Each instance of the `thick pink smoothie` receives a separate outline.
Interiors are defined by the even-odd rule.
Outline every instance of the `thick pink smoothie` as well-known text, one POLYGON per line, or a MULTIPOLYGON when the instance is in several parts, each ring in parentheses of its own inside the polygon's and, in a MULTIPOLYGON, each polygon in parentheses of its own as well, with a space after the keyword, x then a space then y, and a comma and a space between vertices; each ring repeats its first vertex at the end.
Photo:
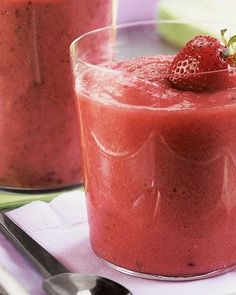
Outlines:
POLYGON ((82 137, 85 172, 85 184, 87 197, 92 247, 97 255, 117 266, 140 273, 173 276, 190 276, 202 274, 229 267, 236 263, 236 107, 235 75, 229 75, 229 83, 224 90, 206 93, 199 93, 179 91, 171 88, 167 80, 163 76, 172 58, 160 56, 151 58, 140 58, 111 64, 107 67, 117 70, 118 74, 105 70, 100 73, 92 70, 86 72, 77 86, 82 127, 82 137))
POLYGON ((80 183, 82 179, 80 144, 74 94, 69 55, 69 45, 78 35, 95 28, 107 25, 111 23, 112 0, 95 0, 91 1, 81 0, 0 0, 0 124, 0 187, 31 188, 41 189, 61 187, 80 183))

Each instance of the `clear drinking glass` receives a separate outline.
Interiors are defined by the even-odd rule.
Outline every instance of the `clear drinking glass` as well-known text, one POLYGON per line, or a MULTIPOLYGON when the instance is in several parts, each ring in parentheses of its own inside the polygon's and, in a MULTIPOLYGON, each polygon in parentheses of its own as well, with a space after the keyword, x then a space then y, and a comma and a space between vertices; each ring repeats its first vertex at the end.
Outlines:
POLYGON ((220 36, 220 29, 227 27, 235 34, 236 26, 210 23, 159 21, 128 24, 123 26, 105 28, 88 33, 74 41, 71 46, 71 53, 81 128, 85 178, 85 183, 89 220, 91 245, 96 254, 114 268, 126 273, 141 277, 168 280, 189 280, 209 277, 232 269, 236 262, 236 103, 236 78, 234 69, 204 73, 209 83, 209 90, 204 92, 181 91, 173 88, 168 81, 167 67, 179 47, 206 28, 212 35, 220 36))

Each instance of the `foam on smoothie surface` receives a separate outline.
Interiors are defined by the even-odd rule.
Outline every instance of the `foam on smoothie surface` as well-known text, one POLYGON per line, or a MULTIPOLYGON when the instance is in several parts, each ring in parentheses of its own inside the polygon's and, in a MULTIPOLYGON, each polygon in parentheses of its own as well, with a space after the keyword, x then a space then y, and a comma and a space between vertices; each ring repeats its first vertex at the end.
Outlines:
POLYGON ((118 60, 105 65, 105 69, 98 72, 94 71, 88 71, 84 76, 82 80, 89 84, 90 95, 97 101, 119 103, 137 106, 148 106, 160 108, 177 109, 211 107, 215 107, 225 105, 230 105, 235 103, 236 92, 234 92, 234 86, 236 86, 236 81, 235 76, 230 74, 229 85, 226 85, 225 89, 216 91, 202 92, 181 91, 171 87, 166 78, 166 73, 168 68, 174 57, 175 56, 168 56, 161 55, 150 57, 139 57, 127 60, 118 60))

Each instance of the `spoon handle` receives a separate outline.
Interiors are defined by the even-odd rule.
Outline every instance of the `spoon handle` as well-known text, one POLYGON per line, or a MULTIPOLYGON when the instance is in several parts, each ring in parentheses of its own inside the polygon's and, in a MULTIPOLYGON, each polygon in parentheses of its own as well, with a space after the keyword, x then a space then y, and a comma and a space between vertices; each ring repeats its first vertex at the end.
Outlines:
POLYGON ((17 225, 3 213, 0 212, 0 230, 12 243, 14 245, 27 257, 31 260, 39 270, 45 278, 48 278, 55 275, 70 272, 62 264, 47 251, 42 247, 27 234, 17 225))

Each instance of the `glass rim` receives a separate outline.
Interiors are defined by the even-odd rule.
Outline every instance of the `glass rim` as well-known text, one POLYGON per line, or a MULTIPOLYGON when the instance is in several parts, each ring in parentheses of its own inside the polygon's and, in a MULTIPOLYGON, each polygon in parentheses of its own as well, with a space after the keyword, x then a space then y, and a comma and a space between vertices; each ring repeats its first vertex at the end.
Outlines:
MULTIPOLYGON (((86 38, 95 34, 109 30, 115 30, 129 28, 137 26, 145 25, 145 26, 149 25, 162 24, 200 24, 219 25, 221 24, 225 26, 229 25, 228 26, 232 25, 236 26, 236 22, 234 23, 230 22, 210 21, 183 19, 163 19, 159 20, 144 20, 132 22, 123 23, 118 25, 112 25, 99 28, 89 31, 81 35, 74 39, 70 45, 69 50, 70 55, 73 60, 74 53, 74 49, 77 44, 86 38)), ((108 70, 114 72, 119 72, 121 71, 108 68, 100 64, 95 64, 87 62, 82 58, 78 58, 76 61, 90 68, 106 71, 108 70)), ((198 76, 217 73, 228 72, 230 71, 230 66, 229 68, 220 70, 200 72, 201 73, 190 73, 184 75, 188 77, 199 75, 198 76)), ((174 76, 180 76, 183 74, 176 74, 160 73, 156 78, 165 78, 169 77, 170 78, 174 76)), ((137 78, 145 80, 145 78, 137 77, 137 78)), ((127 76, 130 73, 126 72, 127 76)), ((134 76, 136 75, 131 75, 134 76)))
MULTIPOLYGON (((70 53, 72 61, 74 60, 73 56, 75 56, 76 52, 76 48, 79 48, 78 42, 80 42, 86 38, 95 34, 108 30, 112 30, 130 28, 137 26, 143 26, 163 24, 208 24, 214 26, 234 26, 236 27, 236 23, 229 22, 211 21, 192 20, 186 19, 170 20, 163 19, 161 20, 148 20, 132 22, 122 24, 118 25, 113 25, 104 27, 89 31, 76 38, 70 45, 70 53)), ((208 105, 198 107, 197 105, 192 105, 176 109, 169 106, 139 105, 121 102, 116 102, 117 106, 127 109, 131 108, 136 111, 141 110, 154 111, 154 112, 158 111, 170 113, 175 112, 184 112, 188 111, 194 112, 199 110, 204 111, 212 110, 220 108, 227 108, 232 106, 232 103, 228 103, 220 105, 217 104, 208 106, 208 105)), ((125 72, 107 67, 102 64, 95 64, 87 62, 84 57, 77 54, 76 57, 77 58, 75 64, 79 63, 87 68, 87 69, 100 71, 105 72, 110 72, 114 74, 123 73, 129 77, 144 81, 150 83, 154 82, 141 77, 134 73, 125 72)), ((184 76, 186 77, 200 75, 212 74, 219 73, 236 73, 236 67, 229 67, 226 69, 211 71, 203 72, 195 74, 189 73, 184 76)), ((99 102, 97 98, 89 95, 80 88, 81 93, 87 98, 85 99, 94 100, 95 102, 99 102)), ((158 73, 157 79, 167 78, 171 78, 174 74, 162 73, 158 73)), ((224 89, 216 89, 216 91, 213 90, 213 96, 215 92, 221 91, 224 89)), ((114 102, 105 102, 109 105, 114 105, 114 102)), ((104 104, 104 101, 99 103, 104 104)), ((142 57, 148 57, 148 55, 144 56, 142 57)), ((220 33, 220 27, 219 29, 219 35, 220 33)), ((174 75, 176 78, 176 73, 174 75)))

